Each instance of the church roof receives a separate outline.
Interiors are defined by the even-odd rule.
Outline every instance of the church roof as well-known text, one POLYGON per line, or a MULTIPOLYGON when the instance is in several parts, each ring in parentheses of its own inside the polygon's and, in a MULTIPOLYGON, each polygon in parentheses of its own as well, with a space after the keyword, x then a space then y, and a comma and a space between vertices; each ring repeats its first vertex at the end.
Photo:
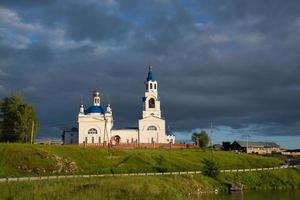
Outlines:
POLYGON ((87 114, 92 113, 103 113, 101 114, 105 113, 104 109, 100 106, 90 106, 90 107, 86 109, 85 113, 87 114))
POLYGON ((154 75, 152 71, 152 66, 149 66, 149 73, 148 71, 147 81, 155 81, 155 79, 154 75))
POLYGON ((265 148, 268 147, 280 147, 279 145, 273 142, 256 142, 248 141, 248 144, 247 143, 247 141, 234 141, 237 143, 242 147, 247 147, 247 146, 248 145, 248 147, 265 147, 265 148))

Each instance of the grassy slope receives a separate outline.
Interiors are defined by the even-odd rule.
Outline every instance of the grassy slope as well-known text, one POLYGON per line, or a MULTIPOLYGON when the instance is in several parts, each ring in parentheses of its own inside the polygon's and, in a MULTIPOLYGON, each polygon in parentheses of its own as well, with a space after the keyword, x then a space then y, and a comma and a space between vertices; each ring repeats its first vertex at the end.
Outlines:
MULTIPOLYGON (((209 158, 212 154, 208 151, 204 151, 196 149, 173 150, 165 149, 146 149, 124 150, 115 149, 89 148, 73 146, 39 145, 13 144, 0 144, 0 177, 14 176, 41 175, 53 174, 58 165, 63 165, 63 172, 54 174, 66 174, 65 170, 68 169, 68 164, 74 160, 79 170, 77 173, 83 174, 96 173, 117 173, 140 172, 173 171, 201 170, 203 158, 209 158)), ((244 168, 267 167, 280 165, 283 161, 276 158, 270 158, 254 155, 239 154, 219 151, 214 153, 214 158, 219 161, 222 169, 244 168)))
POLYGON ((132 177, 111 177, 105 178, 73 179, 67 179, 56 181, 40 181, 13 183, 0 183, 0 193, 3 199, 70 199, 74 200, 79 199, 190 199, 197 198, 197 191, 208 192, 218 189, 222 191, 228 190, 228 184, 235 182, 240 182, 244 184, 247 189, 256 189, 260 190, 269 189, 300 189, 300 169, 285 169, 285 170, 265 172, 248 172, 236 174, 222 174, 216 180, 202 175, 166 176, 132 177))

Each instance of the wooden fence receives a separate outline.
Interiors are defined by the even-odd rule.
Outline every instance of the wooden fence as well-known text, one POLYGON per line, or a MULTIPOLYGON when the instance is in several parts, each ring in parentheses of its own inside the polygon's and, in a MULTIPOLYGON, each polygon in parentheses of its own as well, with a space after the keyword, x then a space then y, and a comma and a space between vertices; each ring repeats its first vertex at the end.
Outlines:
MULTIPOLYGON (((89 143, 87 144, 78 144, 78 146, 92 147, 105 148, 112 148, 129 149, 146 148, 153 149, 158 148, 177 149, 196 148, 196 146, 192 144, 180 144, 162 143, 122 143, 114 145, 103 143, 97 144, 99 143, 91 144, 93 143, 89 143)), ((74 144, 72 144, 70 145, 75 146, 74 144)), ((69 145, 68 143, 67 145, 69 145)), ((77 144, 75 145, 77 146, 77 144)))
MULTIPOLYGON (((54 180, 70 178, 82 178, 103 177, 114 177, 135 176, 152 176, 173 175, 191 175, 202 174, 202 171, 186 171, 182 172, 161 172, 141 173, 134 173, 114 174, 101 174, 81 175, 69 175, 49 176, 29 177, 14 177, 0 178, 0 183, 3 182, 16 182, 25 181, 46 180, 54 180)), ((222 173, 230 173, 249 172, 264 171, 277 170, 291 168, 296 168, 300 166, 298 165, 296 165, 291 166, 272 167, 268 168, 261 168, 241 169, 221 170, 219 171, 222 173)))

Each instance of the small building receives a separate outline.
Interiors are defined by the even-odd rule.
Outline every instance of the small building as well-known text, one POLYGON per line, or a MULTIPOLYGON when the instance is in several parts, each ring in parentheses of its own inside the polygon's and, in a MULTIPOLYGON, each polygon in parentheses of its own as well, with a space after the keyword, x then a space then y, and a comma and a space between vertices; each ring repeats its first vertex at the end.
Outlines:
POLYGON ((74 144, 78 143, 78 128, 72 127, 74 128, 68 129, 64 129, 62 135, 62 140, 64 144, 74 144))
POLYGON ((273 142, 262 142, 244 141, 234 141, 231 145, 231 149, 234 150, 247 153, 260 154, 266 154, 279 153, 281 152, 280 147, 279 145, 273 142))
POLYGON ((214 150, 222 150, 223 148, 224 147, 220 144, 214 144, 213 147, 214 150))

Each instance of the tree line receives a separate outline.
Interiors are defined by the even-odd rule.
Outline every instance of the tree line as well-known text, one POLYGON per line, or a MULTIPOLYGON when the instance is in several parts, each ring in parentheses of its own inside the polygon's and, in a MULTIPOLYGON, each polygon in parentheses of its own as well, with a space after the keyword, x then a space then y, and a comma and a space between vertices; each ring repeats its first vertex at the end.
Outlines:
POLYGON ((38 131, 39 125, 36 113, 34 106, 25 102, 21 94, 17 93, 12 93, 11 95, 0 100, 0 109, 1 113, 0 128, 0 142, 13 142, 32 143, 38 131))

